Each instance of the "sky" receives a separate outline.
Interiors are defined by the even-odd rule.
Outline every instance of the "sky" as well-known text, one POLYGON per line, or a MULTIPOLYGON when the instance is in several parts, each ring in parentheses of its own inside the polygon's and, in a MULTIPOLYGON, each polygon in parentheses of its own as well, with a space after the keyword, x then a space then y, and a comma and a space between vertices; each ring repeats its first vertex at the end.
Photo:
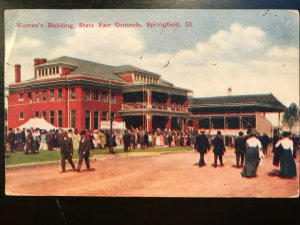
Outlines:
POLYGON ((227 94, 227 89, 231 86, 233 95, 254 94, 262 94, 271 93, 286 106, 293 102, 299 103, 299 15, 297 11, 278 10, 156 10, 121 10, 9 10, 5 12, 5 85, 14 82, 14 64, 22 64, 22 80, 34 78, 33 67, 33 59, 37 57, 52 59, 65 55, 115 66, 129 64, 160 74, 163 79, 171 82, 176 86, 191 89, 194 97, 222 96, 227 94), (150 28, 146 26, 147 22, 155 23, 174 22, 180 22, 180 27, 162 27, 150 28), (58 23, 73 24, 75 28, 47 28, 48 23, 58 23), (114 27, 116 21, 122 24, 138 22, 143 27, 114 27), (29 24, 38 24, 39 28, 17 28, 16 23, 29 24), (93 28, 79 28, 80 22, 94 24, 93 28), (111 23, 112 27, 98 28, 99 23, 111 23), (192 22, 192 27, 185 27, 185 22, 192 22))

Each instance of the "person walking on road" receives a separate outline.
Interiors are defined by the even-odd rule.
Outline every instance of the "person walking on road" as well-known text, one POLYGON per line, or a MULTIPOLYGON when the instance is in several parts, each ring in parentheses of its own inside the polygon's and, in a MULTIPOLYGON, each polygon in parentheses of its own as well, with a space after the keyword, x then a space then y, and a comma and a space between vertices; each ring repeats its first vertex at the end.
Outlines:
POLYGON ((217 136, 213 139, 212 143, 214 147, 213 149, 214 155, 214 162, 213 166, 216 167, 217 167, 217 158, 219 158, 220 164, 222 166, 224 166, 222 157, 225 151, 226 151, 223 139, 221 135, 221 131, 217 131, 217 136))
POLYGON ((241 131, 240 130, 239 135, 235 140, 235 145, 236 163, 236 167, 238 168, 243 167, 244 163, 245 154, 246 150, 246 137, 244 137, 244 133, 241 131))
POLYGON ((242 174, 243 177, 251 178, 257 176, 257 170, 260 160, 263 156, 263 154, 261 151, 262 146, 260 141, 256 137, 257 133, 256 130, 252 130, 250 133, 250 138, 247 139, 246 144, 246 148, 245 163, 244 168, 242 174))
POLYGON ((199 135, 196 138, 195 149, 200 153, 199 166, 200 167, 201 167, 207 164, 205 164, 204 156, 208 151, 210 147, 210 145, 207 137, 204 130, 201 130, 199 135))
POLYGON ((294 161, 293 153, 294 149, 293 142, 289 137, 290 136, 290 132, 283 131, 283 139, 279 140, 275 146, 275 152, 274 157, 278 158, 278 159, 280 166, 280 176, 286 178, 292 178, 297 176, 295 160, 294 161))
POLYGON ((264 134, 261 136, 261 142, 264 155, 267 155, 267 149, 270 142, 270 139, 266 133, 262 133, 264 134))
POLYGON ((90 164, 89 160, 90 152, 90 141, 87 137, 85 129, 80 132, 81 140, 80 138, 79 149, 79 158, 77 170, 79 172, 81 171, 81 167, 83 159, 85 160, 87 170, 90 170, 90 164))
POLYGON ((73 171, 77 170, 76 169, 73 161, 72 162, 73 150, 73 145, 72 138, 68 136, 67 131, 63 131, 62 138, 60 142, 60 147, 61 147, 60 151, 61 155, 61 163, 62 171, 60 172, 65 172, 65 160, 67 159, 70 164, 72 167, 73 171))

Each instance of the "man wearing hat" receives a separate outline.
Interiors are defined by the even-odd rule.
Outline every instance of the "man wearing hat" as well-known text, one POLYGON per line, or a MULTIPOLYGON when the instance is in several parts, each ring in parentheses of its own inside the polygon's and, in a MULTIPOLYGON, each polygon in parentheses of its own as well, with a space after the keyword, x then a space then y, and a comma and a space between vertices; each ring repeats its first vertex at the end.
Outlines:
POLYGON ((223 163, 222 157, 225 151, 226 151, 223 139, 221 135, 221 131, 217 131, 217 136, 213 139, 212 143, 214 146, 213 153, 214 151, 214 162, 213 166, 216 167, 217 167, 217 158, 219 158, 220 164, 221 166, 225 165, 223 163))
POLYGON ((30 129, 27 129, 26 132, 25 148, 25 154, 29 154, 29 151, 34 154, 35 152, 33 144, 34 144, 34 139, 32 133, 30 129))
POLYGON ((60 144, 61 162, 62 172, 65 172, 65 160, 67 159, 70 164, 71 165, 73 170, 77 170, 75 168, 74 162, 72 161, 73 149, 73 145, 72 140, 68 135, 66 130, 65 129, 62 133, 62 137, 59 144, 60 144))
POLYGON ((9 151, 14 152, 15 152, 15 147, 16 135, 12 128, 10 128, 8 129, 7 142, 9 151))
POLYGON ((195 148, 200 154, 199 165, 199 167, 206 165, 204 160, 204 156, 207 152, 208 151, 210 146, 209 143, 207 136, 206 137, 205 132, 206 131, 202 130, 200 131, 200 135, 197 135, 196 139, 195 148))
POLYGON ((90 157, 90 141, 87 137, 85 129, 80 132, 80 136, 81 138, 80 140, 78 154, 79 152, 79 159, 78 164, 77 171, 80 172, 83 159, 85 160, 87 170, 90 170, 89 155, 90 157))
POLYGON ((240 130, 239 135, 235 140, 235 146, 236 162, 236 167, 239 168, 240 166, 243 167, 245 154, 246 148, 246 140, 242 131, 241 132, 240 130), (241 164, 240 162, 241 159, 241 164))
POLYGON ((269 136, 265 133, 263 133, 263 135, 261 137, 261 141, 263 152, 266 156, 267 154, 267 149, 270 142, 270 140, 269 136))

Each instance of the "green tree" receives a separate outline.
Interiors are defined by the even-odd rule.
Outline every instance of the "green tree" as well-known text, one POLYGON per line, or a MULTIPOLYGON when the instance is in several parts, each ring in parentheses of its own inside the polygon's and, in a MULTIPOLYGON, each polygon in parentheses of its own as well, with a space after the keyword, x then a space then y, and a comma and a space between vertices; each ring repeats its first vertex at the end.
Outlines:
POLYGON ((286 110, 283 116, 283 121, 282 119, 283 124, 289 127, 290 131, 294 125, 299 119, 299 109, 296 103, 291 103, 289 107, 286 110))

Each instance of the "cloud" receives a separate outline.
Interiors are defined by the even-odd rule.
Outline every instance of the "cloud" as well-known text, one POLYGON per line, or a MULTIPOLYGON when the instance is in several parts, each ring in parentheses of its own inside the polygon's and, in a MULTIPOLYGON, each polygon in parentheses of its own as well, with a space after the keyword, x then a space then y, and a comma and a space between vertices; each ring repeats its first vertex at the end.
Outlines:
POLYGON ((53 56, 56 57, 63 55, 69 55, 74 57, 87 58, 93 60, 98 60, 103 62, 104 59, 115 59, 123 55, 131 55, 140 52, 145 48, 141 34, 135 29, 129 28, 123 29, 114 27, 112 28, 95 28, 91 29, 85 28, 76 28, 74 34, 66 39, 65 42, 58 46, 52 53, 53 56))
MULTIPOLYGON (((72 34, 62 40, 53 48, 48 47, 43 48, 40 40, 24 38, 18 42, 14 48, 24 51, 30 46, 34 52, 50 59, 64 55, 86 59, 105 64, 114 65, 131 64, 153 72, 161 74, 163 78, 173 83, 177 86, 193 90, 195 97, 214 96, 226 95, 226 91, 229 86, 233 89, 233 94, 245 94, 272 93, 286 105, 299 101, 299 74, 299 49, 291 46, 270 46, 265 32, 261 28, 253 26, 243 26, 235 22, 227 30, 223 29, 216 32, 205 40, 200 40, 191 48, 186 48, 174 53, 159 52, 154 54, 147 52, 143 35, 147 34, 138 29, 124 28, 83 29, 76 28, 72 34), (169 60, 169 66, 165 66, 169 60)), ((25 56, 14 56, 23 64, 22 79, 33 77, 33 58, 31 51, 25 56)), ((13 81, 13 75, 7 79, 13 81)))
POLYGON ((284 60, 297 59, 299 55, 299 49, 292 47, 284 48, 276 46, 270 49, 267 54, 272 58, 276 60, 284 60))

